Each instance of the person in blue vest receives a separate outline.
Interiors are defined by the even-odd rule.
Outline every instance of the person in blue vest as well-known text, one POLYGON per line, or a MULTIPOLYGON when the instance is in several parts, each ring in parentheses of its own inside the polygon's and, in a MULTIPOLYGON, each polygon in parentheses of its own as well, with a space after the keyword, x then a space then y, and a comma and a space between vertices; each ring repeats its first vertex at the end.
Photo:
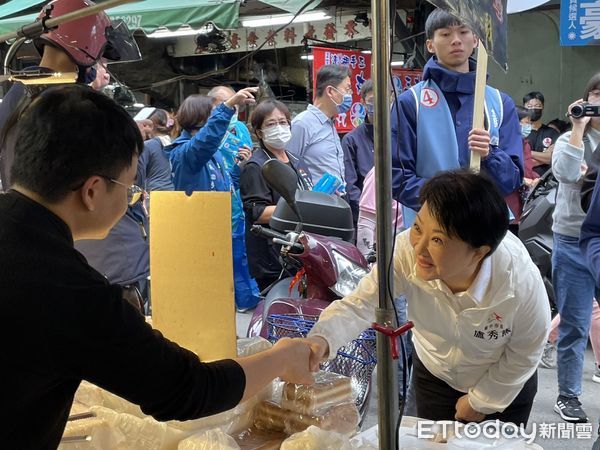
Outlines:
MULTIPOLYGON (((165 149, 171 163, 173 180, 175 190, 184 191, 189 194, 195 191, 214 191, 234 193, 238 188, 240 168, 236 163, 229 172, 219 149, 228 130, 236 105, 254 103, 254 94, 259 89, 250 87, 240 90, 231 98, 215 107, 215 100, 207 96, 193 95, 186 98, 179 108, 176 118, 183 132, 165 149)), ((246 309, 255 306, 259 299, 255 294, 255 290, 245 280, 234 273, 236 304, 239 309, 246 309)), ((250 158, 252 152, 247 149, 240 149, 237 154, 240 163, 250 158)), ((234 260, 234 272, 237 265, 234 260)), ((235 253, 235 242, 232 249, 235 253)))
POLYGON ((398 96, 391 113, 393 174, 393 195, 403 206, 403 217, 407 228, 411 225, 420 206, 418 193, 426 180, 440 171, 468 167, 472 151, 481 155, 481 170, 491 177, 505 196, 523 184, 523 156, 520 126, 514 103, 510 97, 491 87, 486 86, 485 99, 485 115, 486 129, 472 129, 476 62, 470 58, 478 40, 473 31, 451 15, 441 10, 433 10, 426 22, 427 50, 434 55, 427 63, 424 69, 422 82, 398 96))
MULTIPOLYGON (((240 173, 238 165, 240 158, 240 151, 244 154, 252 151, 253 144, 250 133, 244 122, 238 120, 239 107, 236 106, 236 111, 230 122, 229 127, 219 147, 219 151, 223 158, 226 167, 232 176, 234 184, 238 187, 232 193, 232 229, 234 264, 234 274, 236 278, 236 303, 239 312, 244 312, 254 308, 260 299, 259 287, 256 281, 250 274, 245 238, 245 217, 242 199, 239 188, 239 182, 240 173)), ((218 103, 225 102, 235 95, 235 91, 230 86, 217 86, 208 91, 208 96, 214 99, 218 103)))

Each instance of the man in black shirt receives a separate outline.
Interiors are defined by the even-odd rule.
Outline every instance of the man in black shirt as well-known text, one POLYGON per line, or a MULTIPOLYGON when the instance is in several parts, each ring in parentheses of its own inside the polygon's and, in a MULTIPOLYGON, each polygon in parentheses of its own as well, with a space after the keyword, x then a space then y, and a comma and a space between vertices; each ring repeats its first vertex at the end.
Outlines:
POLYGON ((545 99, 542 93, 534 90, 523 97, 523 106, 531 112, 532 131, 526 138, 532 149, 531 155, 534 162, 534 169, 541 177, 551 166, 553 146, 560 134, 558 131, 542 123, 542 117, 545 99))
POLYGON ((3 322, 0 332, 2 351, 0 432, 3 448, 44 449, 56 448, 63 432, 74 394, 81 380, 85 379, 141 406, 143 411, 159 420, 188 420, 230 409, 278 376, 296 382, 311 382, 308 347, 299 340, 282 340, 268 351, 246 358, 202 364, 196 355, 168 340, 145 323, 144 317, 130 304, 122 299, 122 288, 108 283, 104 277, 88 265, 84 257, 73 248, 73 240, 104 237, 138 195, 132 184, 135 177, 138 156, 144 146, 138 128, 126 111, 109 98, 85 86, 71 85, 45 90, 27 109, 19 122, 12 173, 14 190, 0 196, 0 249, 4 262, 0 268, 0 305, 3 322))

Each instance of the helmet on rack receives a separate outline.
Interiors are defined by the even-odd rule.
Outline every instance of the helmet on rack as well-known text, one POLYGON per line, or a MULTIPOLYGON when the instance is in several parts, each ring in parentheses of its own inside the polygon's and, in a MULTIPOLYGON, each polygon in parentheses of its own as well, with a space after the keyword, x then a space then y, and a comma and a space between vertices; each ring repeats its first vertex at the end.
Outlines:
MULTIPOLYGON (((99 12, 92 15, 63 23, 36 38, 34 42, 41 55, 46 44, 62 49, 78 67, 89 67, 93 65, 102 57, 110 61, 132 61, 141 59, 139 49, 130 31, 122 20, 111 21, 105 12, 99 12)), ((94 5, 91 0, 53 0, 43 7, 37 20, 56 18, 65 14, 94 5)))

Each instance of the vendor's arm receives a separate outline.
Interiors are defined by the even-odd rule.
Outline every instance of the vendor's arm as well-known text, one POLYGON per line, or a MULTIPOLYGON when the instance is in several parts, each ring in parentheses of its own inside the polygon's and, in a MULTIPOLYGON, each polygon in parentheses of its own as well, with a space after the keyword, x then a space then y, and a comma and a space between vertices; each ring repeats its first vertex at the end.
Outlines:
POLYGON ((468 396, 470 406, 476 411, 485 414, 490 414, 504 411, 517 396, 525 384, 537 369, 550 328, 550 314, 547 295, 538 270, 531 263, 527 274, 523 274, 516 282, 516 293, 520 298, 511 331, 511 336, 499 361, 493 364, 476 385, 469 389, 468 396))
POLYGON ((506 94, 501 94, 503 102, 503 120, 499 130, 499 146, 490 145, 489 153, 481 162, 481 166, 485 171, 496 183, 501 192, 505 195, 511 193, 522 185, 523 176, 524 172, 523 167, 523 145, 519 122, 514 103, 506 94))
POLYGON ((62 336, 78 336, 62 352, 56 351, 57 367, 69 367, 75 378, 83 378, 140 406, 143 412, 161 420, 187 420, 214 414, 233 408, 242 400, 254 395, 271 380, 278 376, 301 379, 310 383, 308 367, 309 350, 301 340, 287 340, 267 351, 247 358, 233 359, 204 363, 193 353, 164 338, 157 330, 153 330, 135 308, 121 299, 121 288, 116 286, 101 286, 83 293, 82 301, 72 305, 64 319, 64 325, 71 328, 62 336))
MULTIPOLYGON (((375 265, 371 272, 361 280, 354 292, 340 300, 335 301, 322 312, 317 323, 313 327, 308 336, 314 353, 311 357, 311 365, 315 368, 317 362, 325 358, 334 358, 339 348, 347 344, 358 337, 361 332, 371 327, 375 319, 375 312, 378 305, 378 269, 375 265)), ((410 263, 407 257, 409 243, 407 230, 397 236, 394 258, 394 299, 407 290, 405 274, 410 271, 410 263)))
POLYGON ((390 114, 391 124, 392 172, 392 190, 393 198, 404 205, 416 211, 420 210, 420 204, 418 200, 420 190, 426 180, 416 175, 417 135, 417 113, 415 100, 411 91, 404 91, 394 104, 390 114))

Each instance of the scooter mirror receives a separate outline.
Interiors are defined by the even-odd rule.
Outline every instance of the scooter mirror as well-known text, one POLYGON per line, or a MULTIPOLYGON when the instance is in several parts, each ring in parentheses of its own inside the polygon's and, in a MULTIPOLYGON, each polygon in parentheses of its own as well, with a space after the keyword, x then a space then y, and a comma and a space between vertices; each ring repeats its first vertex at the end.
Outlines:
POLYGON ((295 203, 295 195, 297 188, 297 176, 295 172, 292 168, 278 160, 272 159, 265 163, 262 168, 262 175, 269 185, 285 199, 288 204, 295 203))
POLYGON ((299 212, 296 204, 295 197, 298 181, 296 172, 292 168, 280 161, 275 159, 271 159, 264 164, 261 171, 264 178, 272 189, 279 193, 285 200, 301 221, 299 212))

